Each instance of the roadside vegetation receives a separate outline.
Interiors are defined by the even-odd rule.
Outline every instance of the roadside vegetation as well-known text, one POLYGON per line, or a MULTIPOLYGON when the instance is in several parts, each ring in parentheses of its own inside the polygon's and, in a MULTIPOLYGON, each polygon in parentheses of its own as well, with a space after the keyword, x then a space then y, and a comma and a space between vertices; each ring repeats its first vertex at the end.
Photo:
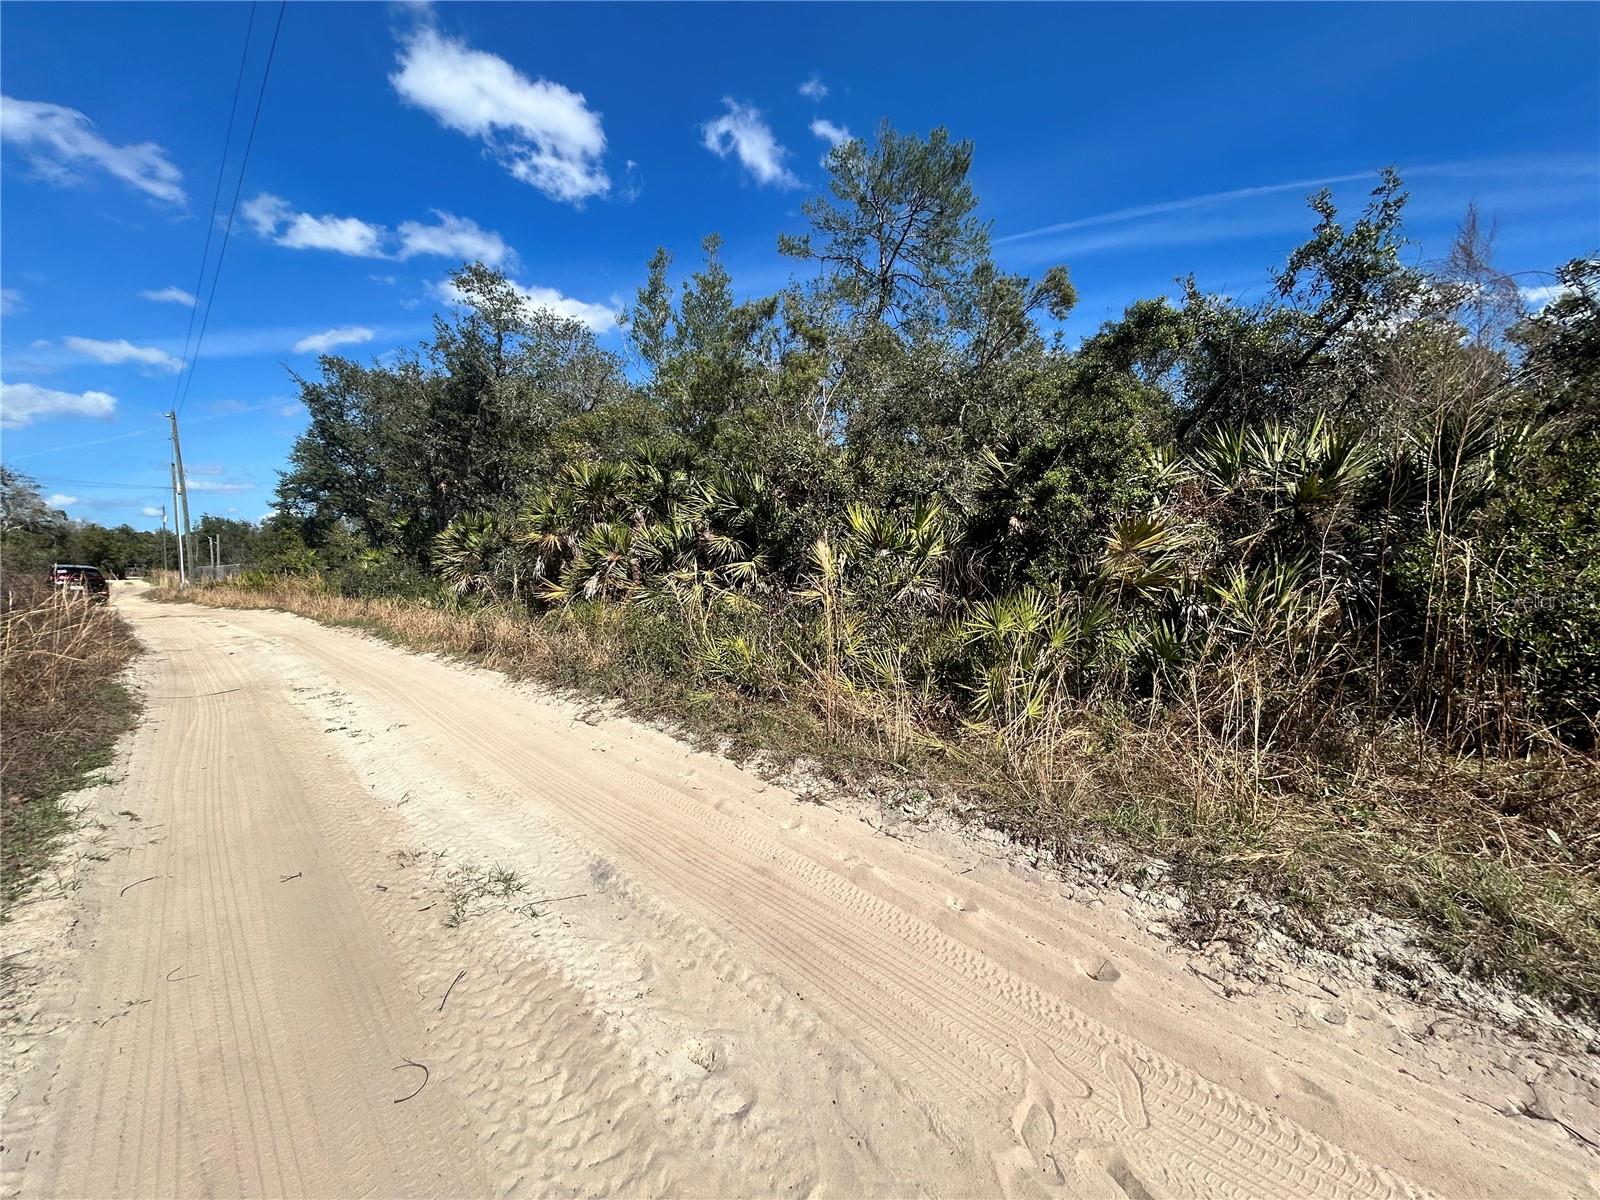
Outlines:
POLYGON ((120 676, 139 648, 127 624, 110 607, 53 595, 44 577, 10 570, 10 563, 0 598, 0 789, 3 794, 3 827, 0 831, 0 912, 8 912, 48 863, 55 840, 70 828, 69 796, 88 772, 109 763, 114 741, 132 725, 138 706, 120 676))
POLYGON ((832 193, 804 205, 809 229, 779 237, 798 278, 777 295, 738 301, 715 236, 686 278, 658 251, 625 322, 629 362, 602 349, 585 327, 529 307, 508 280, 476 264, 455 275, 456 306, 419 351, 387 366, 323 357, 320 378, 297 381, 311 420, 284 475, 261 571, 201 596, 212 603, 284 607, 591 692, 617 695, 746 751, 811 758, 842 774, 896 777, 1053 854, 1106 844, 1165 859, 1190 890, 1204 934, 1227 937, 1239 884, 1307 918, 1363 907, 1415 919, 1453 967, 1593 1010, 1600 981, 1600 261, 1583 256, 1556 270, 1557 296, 1535 314, 1492 261, 1492 239, 1470 212, 1449 258, 1417 266, 1406 251, 1402 181, 1381 173, 1362 212, 1342 215, 1326 193, 1310 197, 1309 235, 1253 300, 1210 294, 1191 278, 1077 340, 1063 335, 1077 297, 1065 266, 1028 278, 998 269, 968 180, 970 145, 886 129, 831 153, 832 193))

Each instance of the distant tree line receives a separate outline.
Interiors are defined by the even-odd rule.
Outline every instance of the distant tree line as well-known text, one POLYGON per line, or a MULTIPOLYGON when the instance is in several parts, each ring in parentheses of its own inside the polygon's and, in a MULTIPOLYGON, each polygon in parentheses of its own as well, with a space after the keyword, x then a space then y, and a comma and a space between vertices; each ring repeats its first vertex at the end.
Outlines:
MULTIPOLYGON (((54 562, 67 562, 98 567, 110 576, 122 577, 132 570, 147 570, 177 565, 176 538, 171 532, 137 530, 127 524, 111 527, 69 517, 63 510, 51 508, 36 481, 7 467, 0 467, 0 557, 7 572, 46 572, 54 562)), ((254 566, 273 545, 272 535, 257 523, 207 514, 201 516, 193 531, 194 552, 205 562, 206 536, 221 536, 224 561, 254 566)))

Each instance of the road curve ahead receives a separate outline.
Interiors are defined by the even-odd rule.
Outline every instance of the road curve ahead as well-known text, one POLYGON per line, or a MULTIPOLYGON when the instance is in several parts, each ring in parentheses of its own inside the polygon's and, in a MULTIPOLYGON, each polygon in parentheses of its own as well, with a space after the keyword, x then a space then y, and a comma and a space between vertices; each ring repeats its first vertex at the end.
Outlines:
POLYGON ((1391 1008, 1348 993, 1318 1020, 1296 996, 1223 999, 1154 939, 1116 913, 1064 898, 1048 876, 1012 867, 992 842, 916 832, 815 803, 624 718, 598 718, 500 678, 281 613, 225 611, 118 598, 150 652, 142 669, 148 713, 91 814, 104 826, 70 897, 75 922, 49 950, 38 1037, 5 1122, 4 1191, 23 1196, 716 1196, 1351 1196, 1593 1194, 1596 1163, 1552 1123, 1505 1117, 1408 1052, 1391 1008))

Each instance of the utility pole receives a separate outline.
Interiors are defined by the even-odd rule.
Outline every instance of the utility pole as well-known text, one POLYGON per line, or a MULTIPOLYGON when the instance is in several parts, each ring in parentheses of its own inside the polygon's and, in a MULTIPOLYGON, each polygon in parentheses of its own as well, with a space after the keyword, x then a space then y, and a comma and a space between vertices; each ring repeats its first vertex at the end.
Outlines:
POLYGON ((163 556, 163 571, 169 570, 169 558, 167 540, 167 509, 165 503, 161 507, 161 544, 163 556))
POLYGON ((183 466, 176 412, 172 411, 168 413, 170 423, 177 497, 177 503, 181 510, 175 514, 175 523, 179 528, 180 564, 184 561, 185 555, 184 550, 185 544, 192 536, 189 507, 187 500, 187 484, 183 466))
POLYGON ((177 466, 171 463, 174 515, 174 524, 177 535, 177 547, 178 569, 180 580, 180 587, 185 587, 187 583, 184 546, 181 531, 178 527, 179 498, 177 466))

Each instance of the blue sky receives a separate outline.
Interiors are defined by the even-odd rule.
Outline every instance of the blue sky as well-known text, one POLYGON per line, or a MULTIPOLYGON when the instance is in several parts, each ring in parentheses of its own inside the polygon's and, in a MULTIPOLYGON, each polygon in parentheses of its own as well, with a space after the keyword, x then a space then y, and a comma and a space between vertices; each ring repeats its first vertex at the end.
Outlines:
MULTIPOLYGON (((706 233, 721 232, 737 286, 751 294, 781 287, 791 267, 774 252, 779 230, 800 231, 799 203, 825 184, 819 160, 833 136, 869 133, 883 117, 905 131, 943 125, 976 143, 975 182, 1002 266, 1034 273, 1067 262, 1082 298, 1067 331, 1075 338, 1192 270, 1206 289, 1248 296, 1310 227, 1303 197, 1325 181, 1353 209, 1382 165, 1396 163, 1409 183, 1413 259, 1441 256, 1469 200, 1498 222, 1501 265, 1524 275, 1534 301, 1558 262, 1600 249, 1600 9, 1591 4, 914 6, 289 5, 202 354, 188 376, 179 369, 250 7, 246 4, 6 4, 0 12, 4 103, 0 238, 4 461, 36 477, 75 517, 154 528, 168 470, 162 415, 181 382, 189 388, 182 415, 194 510, 257 519, 269 509, 276 474, 304 421, 289 372, 313 373, 318 346, 367 359, 427 337, 442 278, 465 256, 493 257, 532 295, 591 323, 619 349, 610 314, 633 294, 653 247, 665 244, 687 272, 706 233)), ((247 121, 278 7, 256 9, 242 104, 247 121)), ((240 128, 226 173, 225 213, 245 132, 240 128)))

